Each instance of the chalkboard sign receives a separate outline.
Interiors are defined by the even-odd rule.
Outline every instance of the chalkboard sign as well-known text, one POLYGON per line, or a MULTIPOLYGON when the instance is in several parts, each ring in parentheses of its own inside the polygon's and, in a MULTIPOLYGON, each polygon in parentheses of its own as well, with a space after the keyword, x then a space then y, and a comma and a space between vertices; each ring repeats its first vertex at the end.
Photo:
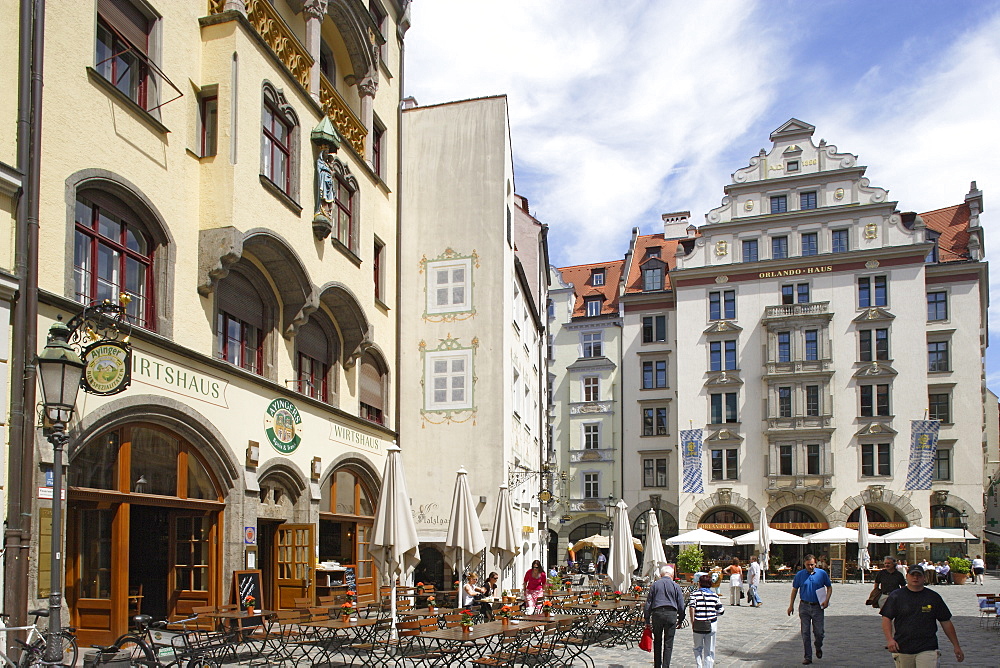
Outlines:
POLYGON ((829 573, 831 580, 836 580, 843 582, 845 578, 845 560, 841 558, 834 558, 830 560, 830 573, 829 573))
POLYGON ((348 591, 357 591, 356 582, 356 572, 354 566, 347 566, 345 572, 345 583, 348 591))
POLYGON ((240 610, 246 610, 248 597, 252 597, 253 601, 252 605, 257 611, 264 608, 262 597, 261 576, 261 570, 245 570, 234 572, 234 580, 233 591, 236 596, 238 605, 240 610))

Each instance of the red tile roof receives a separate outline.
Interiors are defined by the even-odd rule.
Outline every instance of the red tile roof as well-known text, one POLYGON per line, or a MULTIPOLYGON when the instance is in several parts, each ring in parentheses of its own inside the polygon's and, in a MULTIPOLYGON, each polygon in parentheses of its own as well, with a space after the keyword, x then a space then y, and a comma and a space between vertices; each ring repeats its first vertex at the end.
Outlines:
POLYGON ((675 257, 678 240, 665 240, 664 235, 660 234, 637 236, 634 252, 634 257, 626 283, 625 290, 626 294, 641 293, 643 289, 641 267, 648 258, 648 249, 660 247, 660 259, 669 267, 664 279, 664 290, 671 290, 669 270, 676 267, 675 257))
POLYGON ((959 205, 944 208, 920 214, 928 229, 939 233, 938 243, 940 263, 969 260, 969 232, 970 210, 967 202, 959 205))
POLYGON ((576 297, 574 306, 573 317, 581 317, 586 315, 584 301, 586 297, 598 296, 603 297, 601 315, 618 314, 618 289, 624 262, 623 260, 608 262, 571 266, 558 269, 564 282, 573 284, 576 297), (600 286, 591 285, 592 270, 604 268, 605 276, 604 285, 600 286))

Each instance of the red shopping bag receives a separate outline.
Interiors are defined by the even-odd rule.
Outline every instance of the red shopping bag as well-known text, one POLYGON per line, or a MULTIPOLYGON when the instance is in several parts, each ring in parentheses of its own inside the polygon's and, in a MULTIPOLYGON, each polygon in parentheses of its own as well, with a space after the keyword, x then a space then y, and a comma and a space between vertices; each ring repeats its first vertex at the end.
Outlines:
POLYGON ((651 625, 647 624, 644 629, 641 639, 638 646, 644 651, 651 652, 653 647, 653 635, 651 625))

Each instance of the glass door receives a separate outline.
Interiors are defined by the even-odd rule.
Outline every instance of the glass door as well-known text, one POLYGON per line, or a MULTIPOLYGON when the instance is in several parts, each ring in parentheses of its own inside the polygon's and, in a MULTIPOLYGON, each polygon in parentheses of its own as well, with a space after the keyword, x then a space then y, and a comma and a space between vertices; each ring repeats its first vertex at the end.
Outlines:
POLYGON ((311 524, 280 524, 276 530, 273 549, 274 579, 274 588, 276 599, 273 610, 294 608, 294 598, 307 598, 314 600, 314 582, 315 526, 311 524))
POLYGON ((68 509, 67 526, 69 533, 67 542, 69 555, 67 566, 66 588, 67 600, 73 613, 72 622, 77 629, 78 642, 84 646, 111 642, 113 633, 112 618, 113 573, 112 568, 112 548, 113 526, 118 506, 111 509, 103 509, 76 507, 71 503, 68 509))
POLYGON ((170 589, 169 614, 173 618, 190 616, 193 607, 212 603, 214 553, 213 546, 216 542, 216 512, 200 513, 188 511, 172 512, 171 541, 170 589))

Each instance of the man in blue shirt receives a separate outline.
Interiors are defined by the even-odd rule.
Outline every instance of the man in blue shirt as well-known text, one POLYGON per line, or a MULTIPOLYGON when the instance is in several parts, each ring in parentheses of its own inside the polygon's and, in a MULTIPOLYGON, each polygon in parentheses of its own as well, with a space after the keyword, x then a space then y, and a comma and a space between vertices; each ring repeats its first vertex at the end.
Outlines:
POLYGON ((828 605, 832 594, 832 583, 827 572, 816 567, 816 558, 810 554, 805 557, 805 568, 797 573, 793 581, 790 603, 787 613, 790 617, 793 613, 796 594, 800 597, 799 613, 801 634, 804 648, 803 665, 812 664, 812 645, 810 639, 810 626, 815 637, 816 655, 818 659, 823 657, 822 647, 824 636, 824 612, 828 605))

